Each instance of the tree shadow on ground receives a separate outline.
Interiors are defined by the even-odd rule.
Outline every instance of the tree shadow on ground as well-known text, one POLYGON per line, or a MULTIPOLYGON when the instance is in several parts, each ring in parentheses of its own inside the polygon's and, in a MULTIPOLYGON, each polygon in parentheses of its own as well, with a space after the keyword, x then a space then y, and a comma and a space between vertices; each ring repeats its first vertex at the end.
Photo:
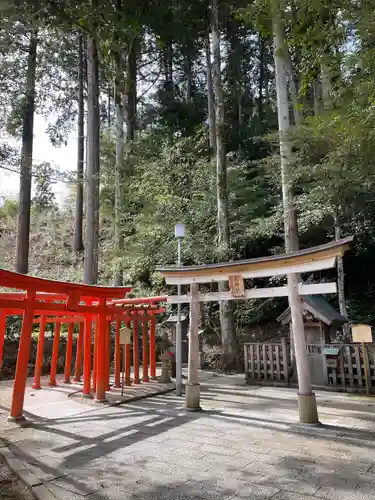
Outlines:
MULTIPOLYGON (((297 493, 302 500, 305 493, 311 495, 319 489, 322 497, 333 498, 331 488, 342 489, 345 495, 359 491, 359 487, 375 483, 374 477, 368 472, 372 463, 359 464, 358 458, 348 459, 322 457, 318 462, 291 451, 284 453, 280 462, 275 464, 258 462, 256 456, 248 465, 241 467, 221 466, 219 460, 211 470, 202 468, 201 480, 197 480, 197 473, 188 469, 189 460, 186 454, 186 467, 174 466, 171 443, 165 444, 168 432, 188 424, 191 433, 185 439, 195 441, 191 428, 206 429, 209 436, 215 436, 210 425, 220 433, 220 422, 227 424, 226 431, 232 424, 241 434, 241 429, 267 431, 271 434, 293 438, 302 435, 310 441, 326 442, 328 447, 343 446, 355 446, 364 455, 375 448, 375 433, 366 430, 335 426, 325 426, 307 429, 299 425, 273 418, 259 416, 243 415, 222 409, 205 411, 201 413, 186 413, 181 410, 181 400, 170 395, 158 397, 119 407, 94 408, 82 414, 39 422, 29 422, 27 426, 35 435, 14 445, 10 445, 16 455, 26 462, 32 462, 34 475, 47 477, 50 488, 60 488, 66 499, 72 500, 75 495, 84 495, 92 500, 96 498, 106 498, 127 500, 131 496, 147 499, 222 498, 228 499, 237 496, 247 498, 272 498, 277 500, 278 491, 283 488, 297 493), (162 472, 153 469, 155 456, 161 462, 162 472), (136 445, 148 440, 142 452, 133 451, 136 445), (173 477, 181 469, 181 474, 178 479, 172 481, 173 477), (154 484, 157 473, 162 484, 154 484), (35 451, 35 442, 39 440, 39 448, 35 451)), ((183 430, 176 440, 174 448, 178 448, 184 440, 183 430)), ((278 408, 277 402, 285 402, 285 398, 271 398, 276 404, 269 409, 278 408)), ((258 457, 263 459, 269 451, 257 449, 258 457)), ((281 455, 281 451, 270 441, 269 446, 281 455)))

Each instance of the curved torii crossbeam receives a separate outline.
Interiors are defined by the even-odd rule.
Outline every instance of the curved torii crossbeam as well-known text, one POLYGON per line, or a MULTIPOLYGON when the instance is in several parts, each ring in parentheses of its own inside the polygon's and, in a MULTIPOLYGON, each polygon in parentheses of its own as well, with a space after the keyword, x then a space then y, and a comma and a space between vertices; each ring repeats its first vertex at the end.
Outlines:
POLYGON ((190 295, 168 296, 168 303, 183 303, 190 302, 189 368, 188 373, 188 382, 186 388, 186 408, 192 410, 200 410, 200 393, 198 371, 199 347, 198 335, 199 325, 199 302, 288 296, 291 309, 294 341, 296 356, 299 388, 298 397, 300 420, 304 423, 318 423, 318 417, 315 396, 312 392, 306 348, 303 319, 300 306, 300 296, 313 294, 336 293, 336 283, 303 284, 298 282, 298 274, 334 268, 337 257, 343 256, 353 242, 353 236, 344 239, 286 254, 230 262, 202 265, 178 267, 174 266, 156 267, 168 285, 190 285, 190 295), (288 285, 268 288, 257 288, 245 289, 244 280, 250 278, 255 279, 282 275, 287 276, 288 285), (199 284, 225 281, 229 282, 229 292, 199 293, 199 284))
MULTIPOLYGON (((125 295, 133 289, 129 286, 121 287, 106 287, 57 281, 34 277, 0 269, 0 286, 23 291, 0 293, 0 367, 1 365, 7 315, 23 315, 23 319, 19 345, 11 408, 9 419, 15 421, 23 419, 23 407, 31 343, 32 328, 34 323, 40 323, 40 327, 34 383, 36 389, 40 389, 40 377, 43 358, 43 347, 46 322, 54 322, 56 326, 52 357, 50 385, 56 385, 56 369, 59 350, 60 328, 62 323, 68 323, 68 339, 65 367, 65 382, 70 382, 70 367, 71 363, 74 323, 80 323, 80 331, 77 344, 76 377, 80 378, 80 372, 77 368, 80 364, 83 350, 84 364, 84 379, 83 394, 89 396, 91 392, 91 372, 93 367, 93 386, 97 401, 104 401, 109 387, 110 359, 110 322, 116 320, 115 386, 119 384, 120 356, 119 332, 122 320, 129 326, 133 322, 134 354, 134 383, 139 383, 138 320, 143 324, 143 380, 148 381, 148 363, 150 362, 151 379, 156 377, 155 367, 156 363, 155 322, 157 313, 165 311, 157 305, 167 299, 163 296, 159 297, 127 299, 125 295), (94 364, 92 368, 91 356, 92 331, 93 323, 97 323, 94 346, 94 364), (148 357, 148 324, 150 320, 150 354, 148 357)), ((130 345, 125 349, 126 371, 130 383, 130 345)))

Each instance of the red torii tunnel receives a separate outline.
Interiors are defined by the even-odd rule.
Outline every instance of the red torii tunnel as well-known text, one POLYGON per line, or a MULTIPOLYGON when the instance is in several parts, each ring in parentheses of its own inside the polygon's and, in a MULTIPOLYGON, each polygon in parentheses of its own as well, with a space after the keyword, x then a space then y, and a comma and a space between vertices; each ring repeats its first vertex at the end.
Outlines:
MULTIPOLYGON (((121 387, 121 356, 120 331, 122 322, 133 331, 133 384, 140 384, 139 363, 139 347, 138 325, 142 324, 142 364, 143 368, 142 381, 147 382, 156 378, 156 315, 165 311, 159 304, 166 301, 166 296, 146 298, 126 298, 132 287, 106 287, 63 282, 28 276, 0 269, 0 287, 19 290, 0 293, 0 368, 2 364, 7 315, 23 315, 9 420, 15 421, 23 419, 23 407, 31 345, 33 324, 40 324, 33 388, 40 390, 46 323, 55 323, 49 386, 55 386, 59 351, 61 324, 67 324, 68 328, 65 357, 64 383, 70 383, 75 325, 79 324, 79 332, 76 341, 76 353, 74 382, 81 382, 81 368, 83 359, 83 395, 87 397, 94 395, 97 401, 106 401, 106 391, 110 391, 111 353, 111 323, 115 322, 114 379, 114 387, 121 387)), ((124 349, 123 363, 125 375, 125 385, 131 385, 131 344, 125 344, 124 349)))

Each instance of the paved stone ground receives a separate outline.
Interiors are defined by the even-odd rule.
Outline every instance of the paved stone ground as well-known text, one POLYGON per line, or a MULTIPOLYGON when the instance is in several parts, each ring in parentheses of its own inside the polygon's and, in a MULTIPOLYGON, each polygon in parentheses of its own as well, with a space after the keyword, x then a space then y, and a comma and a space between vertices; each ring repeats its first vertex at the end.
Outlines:
POLYGON ((0 500, 32 500, 33 497, 31 493, 19 480, 15 474, 5 465, 0 458, 0 500))
MULTIPOLYGON (((71 414, 74 407, 78 414, 83 410, 79 403, 97 405, 93 400, 88 400, 82 397, 82 392, 83 382, 75 383, 72 376, 70 385, 63 383, 64 378, 63 374, 58 374, 56 378, 57 383, 57 387, 51 388, 48 386, 49 379, 48 375, 41 378, 41 384, 42 390, 36 390, 32 388, 34 377, 28 378, 25 396, 24 407, 25 411, 40 417, 54 417, 50 413, 52 409, 52 405, 57 415, 60 416, 71 414), (74 399, 68 407, 66 404, 66 397, 74 399)), ((136 399, 167 391, 175 387, 174 383, 168 384, 160 384, 156 381, 149 381, 151 382, 125 387, 123 392, 121 388, 117 389, 112 388, 107 394, 108 404, 112 404, 120 402, 125 402, 136 399)), ((13 391, 13 380, 0 380, 0 408, 10 408, 13 391)), ((155 374, 160 375, 161 370, 158 366, 155 374)), ((111 375, 111 386, 114 382, 114 377, 111 375)), ((139 373, 142 375, 142 365, 139 373)))
POLYGON ((321 499, 364 500, 375 499, 375 400, 351 395, 319 392, 317 397, 323 428, 305 428, 298 424, 295 390, 244 386, 243 376, 206 377, 202 387, 202 406, 205 411, 198 413, 187 413, 181 409, 183 401, 173 393, 115 407, 96 408, 80 405, 82 412, 63 415, 32 422, 22 429, 2 421, 3 435, 10 449, 23 463, 20 473, 25 479, 37 478, 36 484, 43 483, 58 500, 126 500, 243 499, 302 500, 321 499))

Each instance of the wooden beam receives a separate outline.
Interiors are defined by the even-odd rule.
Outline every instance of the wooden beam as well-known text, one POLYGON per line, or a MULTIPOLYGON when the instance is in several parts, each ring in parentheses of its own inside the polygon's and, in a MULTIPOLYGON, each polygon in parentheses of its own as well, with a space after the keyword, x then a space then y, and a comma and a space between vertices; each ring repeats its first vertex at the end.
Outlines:
MULTIPOLYGON (((279 276, 296 273, 298 274, 306 272, 310 272, 333 268, 335 266, 336 258, 337 257, 334 256, 323 259, 315 260, 298 264, 288 264, 242 271, 241 274, 244 279, 253 278, 259 278, 275 276, 279 276)), ((214 273, 207 268, 207 273, 203 273, 192 275, 186 275, 182 274, 178 276, 165 275, 166 284, 172 285, 198 283, 204 283, 224 281, 228 281, 230 276, 233 274, 226 271, 221 273, 214 273)))
MULTIPOLYGON (((288 297, 288 290, 287 286, 279 286, 281 287, 256 288, 245 290, 245 297, 243 298, 233 297, 229 291, 222 292, 200 293, 198 295, 199 302, 223 301, 230 300, 241 300, 262 298, 283 297, 288 297)), ((337 286, 335 282, 329 282, 331 283, 307 284, 299 284, 299 295, 312 295, 333 293, 337 293, 337 286)), ((189 303, 191 299, 189 295, 183 295, 179 296, 169 296, 167 302, 172 304, 179 303, 189 303)))

